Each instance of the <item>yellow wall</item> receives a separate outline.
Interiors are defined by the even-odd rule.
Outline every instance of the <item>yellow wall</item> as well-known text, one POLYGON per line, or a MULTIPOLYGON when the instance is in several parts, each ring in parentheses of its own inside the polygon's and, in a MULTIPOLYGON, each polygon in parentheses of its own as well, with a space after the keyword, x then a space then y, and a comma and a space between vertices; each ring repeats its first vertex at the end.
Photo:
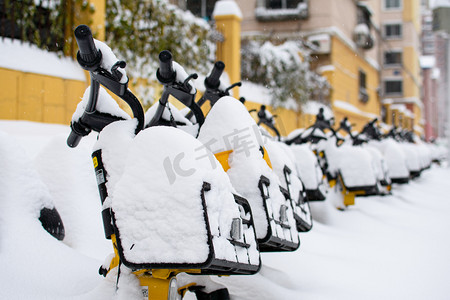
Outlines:
MULTIPOLYGON (((0 96, 0 118, 9 119, 22 119, 45 122, 68 124, 77 104, 82 96, 87 85, 85 82, 64 79, 9 70, 0 69, 0 80, 7 83, 5 92, 0 96)), ((361 111, 379 115, 380 111, 376 90, 379 84, 377 71, 355 52, 337 37, 332 36, 332 51, 329 60, 335 69, 324 74, 328 79, 332 87, 331 100, 345 101, 356 107, 361 111), (358 69, 363 70, 366 74, 367 82, 366 86, 370 99, 368 103, 363 103, 358 100, 358 69)), ((227 16, 216 16, 216 27, 223 34, 225 39, 223 43, 218 43, 217 52, 217 59, 224 61, 231 82, 240 81, 240 18, 234 15, 227 16)), ((279 116, 276 120, 281 134, 286 135, 294 129, 311 125, 316 117, 281 108, 275 110, 268 108, 272 113, 279 116)), ((105 0, 89 0, 95 7, 95 12, 90 16, 91 20, 89 24, 99 40, 104 39, 104 22, 105 0)), ((351 122, 357 124, 358 129, 370 119, 348 111, 335 109, 337 123, 345 116, 349 117, 351 122)), ((250 108, 259 109, 260 104, 247 101, 246 105, 250 108)), ((86 22, 86 15, 79 15, 75 22, 86 22)), ((234 88, 234 93, 238 95, 238 89, 234 88)), ((121 103, 123 108, 127 110, 126 106, 121 103)))
POLYGON ((420 98, 420 90, 417 84, 419 84, 420 80, 419 76, 420 72, 419 59, 418 53, 416 51, 413 47, 403 47, 403 62, 405 69, 409 70, 410 74, 404 71, 403 72, 403 93, 404 97, 408 98, 409 97, 413 97, 420 98))
MULTIPOLYGON (((0 93, 0 119, 10 119, 27 120, 41 122, 65 124, 69 124, 72 116, 86 89, 87 83, 83 81, 71 80, 50 76, 13 70, 10 69, 0 68, 0 82, 2 82, 2 93, 0 93)), ((68 7, 68 11, 73 11, 74 15, 73 22, 74 29, 77 25, 84 24, 88 24, 91 28, 96 38, 103 41, 105 37, 104 25, 105 21, 105 0, 90 0, 89 4, 95 8, 93 14, 90 9, 82 9, 78 1, 73 8, 68 7)), ((73 37, 73 28, 67 27, 66 35, 67 37, 67 47, 64 52, 70 56, 75 56, 77 49, 76 43, 73 37)), ((68 5, 72 4, 69 0, 68 5)))
MULTIPOLYGON (((414 119, 414 126, 423 127, 422 123, 421 125, 422 115, 422 108, 421 108, 416 104, 415 103, 413 107, 414 119)), ((422 133, 423 132, 418 132, 416 133, 420 136, 422 133)), ((410 128, 413 129, 415 128, 410 128)))
MULTIPOLYGON (((379 85, 379 79, 378 70, 369 64, 365 59, 361 57, 352 49, 345 44, 337 36, 332 36, 332 43, 331 62, 335 69, 325 74, 331 83, 333 91, 331 95, 332 104, 336 100, 347 102, 363 112, 380 115, 380 103, 378 98, 377 89, 379 85), (366 89, 370 99, 365 103, 359 100, 359 69, 366 73, 366 89)), ((349 111, 334 107, 333 110, 335 114, 336 121, 338 122, 345 116, 349 117, 350 122, 356 124, 355 129, 360 129, 372 118, 359 115, 349 111)))
POLYGON ((403 0, 403 21, 406 22, 413 22, 415 28, 417 32, 420 32, 421 28, 420 7, 420 0, 403 0))
MULTIPOLYGON (((224 62, 225 66, 225 71, 228 75, 231 82, 237 82, 241 81, 241 56, 240 52, 241 48, 241 18, 235 15, 221 15, 215 16, 216 26, 217 30, 224 36, 224 42, 217 42, 216 60, 220 60, 224 62)), ((235 87, 233 90, 234 97, 239 98, 239 87, 235 87)))
POLYGON ((86 88, 86 83, 81 81, 64 79, 55 77, 0 68, 0 82, 4 83, 0 97, 0 119, 16 119, 43 122, 65 124, 69 124, 72 115, 86 88))
POLYGON ((106 5, 106 1, 104 0, 89 0, 89 3, 93 5, 95 9, 91 16, 91 22, 90 26, 92 30, 92 31, 96 33, 96 39, 103 41, 105 40, 105 25, 106 5))
MULTIPOLYGON (((311 125, 304 121, 306 115, 303 115, 298 112, 284 108, 278 107, 280 108, 274 109, 271 105, 266 105, 266 109, 273 115, 275 116, 275 124, 281 135, 285 136, 295 129, 305 127, 311 125)), ((254 109, 258 111, 262 105, 259 103, 246 100, 245 105, 248 111, 254 109)), ((251 114, 255 121, 258 121, 257 112, 251 114)), ((269 130, 272 135, 273 132, 269 130)))

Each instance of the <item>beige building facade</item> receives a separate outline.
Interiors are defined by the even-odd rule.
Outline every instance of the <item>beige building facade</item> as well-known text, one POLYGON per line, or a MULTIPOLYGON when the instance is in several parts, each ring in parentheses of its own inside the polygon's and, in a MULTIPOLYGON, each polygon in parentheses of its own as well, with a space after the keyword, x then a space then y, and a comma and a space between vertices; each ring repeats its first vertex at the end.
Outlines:
POLYGON ((364 1, 342 0, 338 1, 328 0, 301 1, 236 0, 243 13, 242 28, 242 38, 269 39, 274 42, 288 40, 297 40, 309 43, 316 47, 312 54, 312 68, 320 74, 326 77, 332 86, 330 105, 338 123, 343 117, 348 117, 352 123, 356 124, 357 129, 362 127, 368 121, 380 115, 381 111, 381 105, 379 97, 379 72, 378 53, 376 48, 377 40, 376 29, 373 25, 376 17, 370 1, 364 1))
POLYGON ((421 52, 421 28, 420 5, 419 0, 379 0, 380 10, 380 31, 382 38, 382 42, 380 46, 382 70, 381 73, 381 81, 382 101, 384 105, 386 122, 403 128, 412 129, 421 134, 423 125, 422 116, 423 105, 421 98, 421 93, 422 83, 420 65, 419 61, 421 52))

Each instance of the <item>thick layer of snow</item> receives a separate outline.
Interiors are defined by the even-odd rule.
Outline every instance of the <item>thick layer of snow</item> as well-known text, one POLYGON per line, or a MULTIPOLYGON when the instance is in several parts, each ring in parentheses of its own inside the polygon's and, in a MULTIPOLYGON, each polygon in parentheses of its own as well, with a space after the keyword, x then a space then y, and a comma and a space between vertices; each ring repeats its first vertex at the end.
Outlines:
POLYGON ((230 168, 227 172, 234 187, 251 205, 258 239, 264 239, 268 233, 269 225, 272 229, 272 234, 284 239, 298 243, 298 236, 292 212, 288 213, 288 218, 291 229, 283 228, 280 224, 276 224, 275 220, 280 220, 280 207, 288 203, 279 189, 279 179, 263 158, 260 148, 263 144, 263 139, 257 125, 243 104, 234 98, 226 96, 221 98, 213 107, 207 116, 199 134, 198 139, 214 154, 226 151, 232 150, 228 160, 230 168), (271 181, 268 190, 270 198, 266 200, 267 212, 264 206, 264 200, 258 187, 261 176, 264 176, 271 181), (268 221, 268 216, 273 219, 268 221))
POLYGON ((234 15, 240 18, 242 18, 242 13, 239 7, 235 1, 233 0, 220 0, 216 2, 212 15, 215 16, 219 16, 234 15))
POLYGON ((299 177, 295 163, 295 157, 289 146, 281 142, 268 139, 265 144, 265 148, 269 155, 273 170, 277 175, 280 181, 280 186, 284 188, 288 191, 292 202, 294 213, 304 221, 311 225, 311 215, 309 206, 307 203, 303 203, 305 195, 304 193, 305 189, 303 184, 299 177), (289 169, 291 173, 285 172, 285 168, 289 169))
POLYGON ((420 64, 421 68, 426 69, 430 69, 434 67, 436 63, 436 60, 434 56, 433 56, 427 55, 429 56, 420 56, 419 59, 420 64))
POLYGON ((302 112, 306 114, 317 115, 319 112, 320 108, 323 108, 324 112, 324 115, 325 119, 331 119, 334 115, 332 110, 327 106, 321 103, 314 101, 307 101, 302 107, 302 112))
MULTIPOLYGON (((232 219, 241 216, 232 194, 233 189, 224 171, 219 167, 214 167, 208 159, 198 159, 197 150, 203 146, 198 140, 180 130, 170 127, 152 127, 140 132, 134 139, 132 136, 134 125, 126 126, 130 121, 116 122, 106 127, 101 133, 96 147, 106 151, 116 143, 128 145, 123 152, 116 151, 113 155, 105 153, 103 160, 108 176, 108 200, 116 216, 116 224, 120 232, 122 245, 127 261, 135 263, 203 263, 208 259, 209 249, 201 195, 203 182, 211 183, 211 191, 205 192, 209 223, 216 257, 230 261, 236 261, 237 257, 233 245, 229 243, 232 219), (111 162, 118 160, 123 161, 114 171, 111 162), (119 136, 130 137, 119 140, 119 136)), ((256 250, 256 243, 253 236, 253 246, 256 250)))
POLYGON ((0 47, 1 51, 0 60, 0 67, 19 71, 39 74, 74 80, 87 81, 83 71, 79 66, 78 63, 67 57, 62 58, 58 57, 58 54, 40 49, 35 45, 29 43, 2 37, 0 40, 0 47))
MULTIPOLYGON (((99 91, 97 104, 95 108, 99 112, 108 114, 119 117, 125 119, 130 119, 130 117, 125 111, 121 109, 117 103, 112 97, 106 90, 103 86, 100 86, 99 91)), ((72 116, 72 121, 78 121, 82 116, 85 111, 87 105, 88 105, 90 95, 91 85, 85 91, 82 100, 78 104, 76 110, 72 116)))
POLYGON ((347 102, 339 100, 334 100, 333 102, 333 106, 341 109, 349 111, 370 119, 373 119, 378 117, 376 114, 365 112, 361 110, 355 106, 347 102))
POLYGON ((330 137, 325 141, 320 141, 317 145, 318 151, 324 151, 328 166, 327 170, 331 175, 336 176, 340 173, 346 187, 368 187, 376 185, 377 181, 375 175, 372 165, 372 160, 370 154, 361 148, 345 144, 339 147, 336 146, 336 137, 330 137))
POLYGON ((409 178, 409 171, 408 166, 406 161, 407 159, 404 152, 399 144, 391 138, 380 141, 376 141, 372 140, 368 143, 380 150, 383 154, 389 171, 390 178, 409 178))
MULTIPOLYGON (((102 53, 102 60, 101 67, 102 67, 109 72, 112 72, 112 68, 118 61, 118 59, 110 47, 105 43, 95 39, 94 40, 95 45, 99 51, 102 53)), ((122 77, 119 82, 123 84, 128 82, 128 78, 125 69, 120 67, 116 69, 122 74, 122 77)))
MULTIPOLYGON (((347 300, 372 299, 390 299, 413 300, 432 299, 443 300, 448 298, 450 287, 447 282, 450 277, 450 238, 448 234, 450 209, 448 181, 450 174, 448 169, 435 166, 423 172, 422 176, 406 185, 393 185, 393 196, 357 198, 357 204, 343 212, 335 210, 329 202, 310 203, 315 223, 312 231, 301 235, 302 247, 293 253, 266 253, 262 255, 263 266, 258 274, 250 276, 211 277, 215 281, 227 286, 234 300, 264 299, 343 299, 347 300)), ((82 140, 77 148, 71 149, 64 144, 70 131, 67 126, 11 121, 0 121, 0 130, 12 136, 23 148, 49 190, 65 224, 66 236, 64 242, 59 242, 44 231, 27 207, 38 199, 28 189, 32 182, 25 183, 11 176, 2 176, 0 199, 0 277, 3 283, 0 293, 0 299, 64 300, 69 299, 114 299, 116 281, 113 273, 105 279, 96 272, 106 256, 112 252, 111 242, 104 239, 100 213, 101 209, 90 154, 96 137, 92 134, 82 140), (16 191, 14 198, 8 197, 3 186, 16 191)), ((118 292, 127 300, 142 299, 124 296, 126 291, 138 283, 123 268, 118 292)))
POLYGON ((323 174, 320 168, 316 157, 312 150, 308 144, 304 144, 300 145, 293 145, 290 147, 293 154, 295 158, 296 169, 306 189, 310 190, 314 190, 318 189, 321 183, 323 174))

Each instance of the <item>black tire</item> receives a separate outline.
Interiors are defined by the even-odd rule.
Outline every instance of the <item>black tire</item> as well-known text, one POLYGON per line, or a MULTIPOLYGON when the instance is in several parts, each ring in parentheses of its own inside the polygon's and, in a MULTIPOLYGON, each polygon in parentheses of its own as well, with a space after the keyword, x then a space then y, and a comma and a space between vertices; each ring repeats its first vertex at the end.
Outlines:
POLYGON ((60 241, 64 239, 65 235, 65 231, 63 223, 61 218, 56 208, 49 209, 44 207, 40 212, 40 215, 39 220, 41 223, 44 229, 54 237, 60 241))
POLYGON ((230 300, 230 298, 229 293, 227 288, 223 288, 223 289, 216 290, 212 292, 208 293, 206 293, 200 290, 196 290, 195 293, 198 300, 230 300))

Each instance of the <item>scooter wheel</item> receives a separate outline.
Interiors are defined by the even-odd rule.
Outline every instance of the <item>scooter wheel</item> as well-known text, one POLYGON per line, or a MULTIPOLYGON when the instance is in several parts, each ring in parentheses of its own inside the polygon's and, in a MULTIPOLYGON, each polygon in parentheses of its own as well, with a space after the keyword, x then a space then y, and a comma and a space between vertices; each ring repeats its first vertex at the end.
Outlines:
POLYGON ((39 219, 44 229, 54 237, 60 241, 64 239, 65 235, 65 231, 63 223, 61 218, 56 208, 50 209, 45 207, 40 211, 40 215, 39 219))
POLYGON ((230 298, 229 294, 228 289, 224 288, 222 289, 216 290, 212 292, 208 293, 198 290, 195 291, 196 296, 198 300, 229 300, 230 298))

